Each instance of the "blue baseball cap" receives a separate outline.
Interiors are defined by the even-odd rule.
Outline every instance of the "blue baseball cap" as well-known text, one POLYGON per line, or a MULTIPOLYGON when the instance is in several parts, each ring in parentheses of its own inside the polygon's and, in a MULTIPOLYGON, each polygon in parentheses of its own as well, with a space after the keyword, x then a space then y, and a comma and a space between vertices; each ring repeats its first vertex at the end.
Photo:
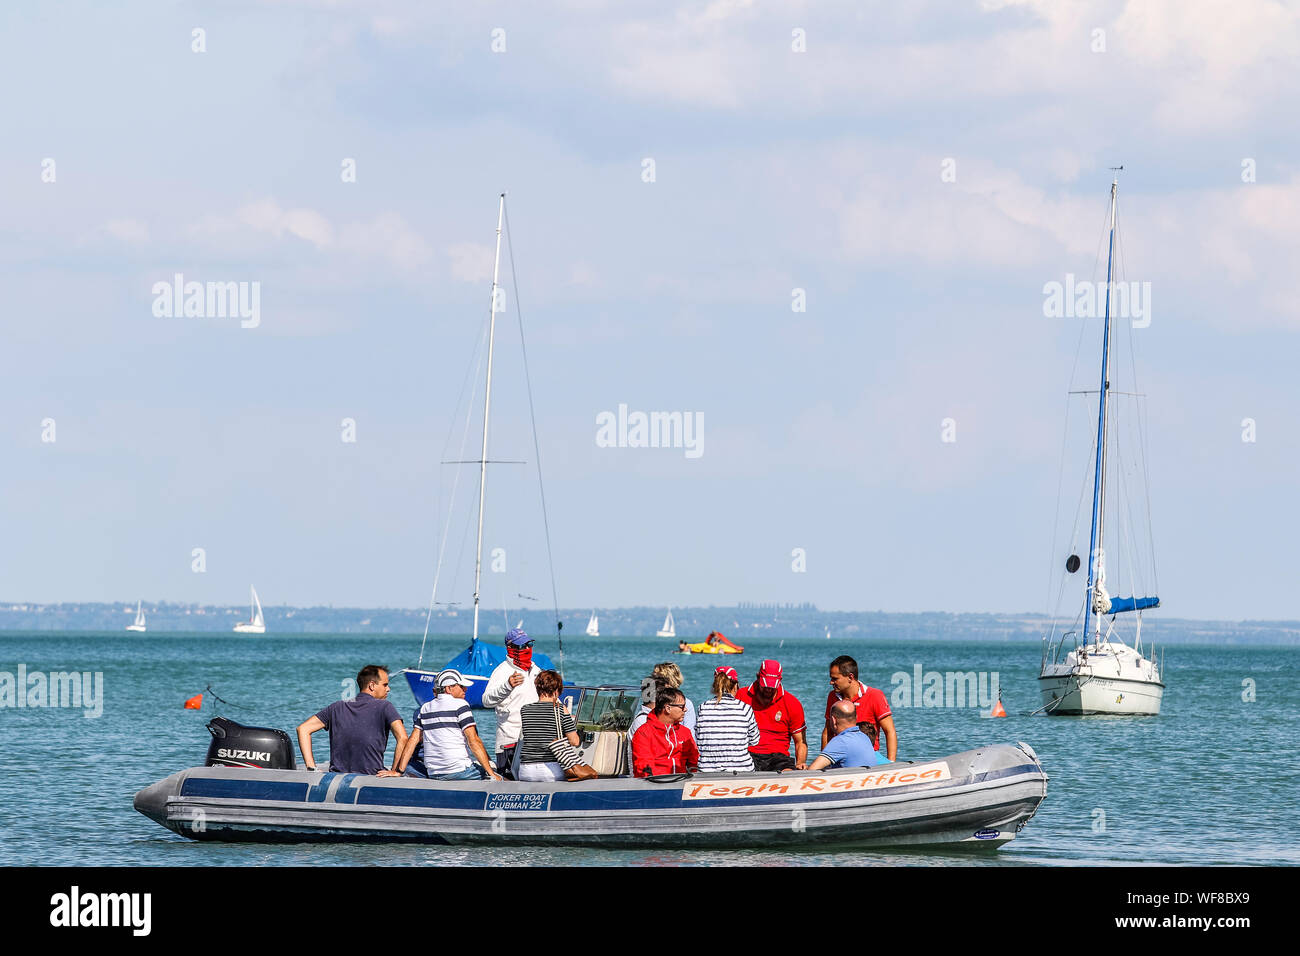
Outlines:
POLYGON ((505 640, 506 644, 512 644, 518 646, 523 646, 531 642, 531 640, 522 628, 512 628, 507 634, 505 640))

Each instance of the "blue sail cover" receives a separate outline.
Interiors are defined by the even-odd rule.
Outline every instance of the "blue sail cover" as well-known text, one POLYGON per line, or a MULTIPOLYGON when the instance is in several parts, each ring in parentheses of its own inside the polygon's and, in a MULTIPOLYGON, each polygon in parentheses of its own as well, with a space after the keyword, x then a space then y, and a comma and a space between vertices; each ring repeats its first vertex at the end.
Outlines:
MULTIPOLYGON (((501 663, 507 658, 504 646, 490 645, 480 640, 472 639, 471 645, 454 658, 448 661, 444 667, 459 670, 462 674, 487 676, 501 663)), ((534 650, 533 660, 543 669, 556 669, 548 656, 534 650)))
POLYGON ((1110 607, 1107 613, 1112 614, 1158 607, 1159 603, 1159 597, 1146 597, 1140 598, 1124 597, 1111 598, 1110 607))

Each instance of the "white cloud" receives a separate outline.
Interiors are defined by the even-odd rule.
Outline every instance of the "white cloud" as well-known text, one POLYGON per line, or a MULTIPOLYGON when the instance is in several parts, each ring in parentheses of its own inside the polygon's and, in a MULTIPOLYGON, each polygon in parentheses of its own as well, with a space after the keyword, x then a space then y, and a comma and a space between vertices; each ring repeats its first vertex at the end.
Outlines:
POLYGON ((278 241, 291 237, 301 239, 320 252, 345 253, 365 259, 381 259, 401 271, 411 272, 425 268, 432 260, 432 249, 419 233, 399 214, 392 212, 380 213, 370 220, 334 225, 324 214, 309 208, 284 209, 275 200, 267 198, 239 207, 232 217, 207 216, 192 225, 188 231, 193 236, 223 242, 234 249, 247 251, 242 237, 250 233, 268 236, 278 241))
POLYGON ((131 219, 116 219, 108 222, 105 226, 105 231, 114 238, 129 242, 143 242, 149 239, 149 230, 147 225, 137 220, 131 219))
POLYGON ((399 271, 416 272, 427 266, 432 258, 432 249, 422 236, 397 213, 388 212, 379 215, 370 221, 346 225, 340 228, 339 247, 361 255, 380 257, 396 267, 399 271))
POLYGON ((243 206, 235 212, 235 218, 238 223, 259 232, 267 233, 279 239, 286 232, 319 247, 329 246, 333 239, 333 230, 328 220, 321 214, 309 209, 296 209, 284 210, 271 198, 243 206))
POLYGON ((494 259, 494 248, 488 245, 472 242, 458 242, 449 246, 446 251, 450 261, 449 265, 452 277, 458 280, 472 283, 491 279, 494 259))

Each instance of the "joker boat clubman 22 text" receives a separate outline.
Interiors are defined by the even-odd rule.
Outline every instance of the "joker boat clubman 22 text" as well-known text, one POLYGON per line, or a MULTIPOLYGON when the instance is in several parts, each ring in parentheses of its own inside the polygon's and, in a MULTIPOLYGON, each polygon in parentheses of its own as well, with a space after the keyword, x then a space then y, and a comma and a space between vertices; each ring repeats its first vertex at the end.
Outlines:
MULTIPOLYGON (((1045 798, 1047 778, 1032 748, 1025 744, 987 746, 923 762, 818 772, 694 773, 649 778, 607 777, 583 782, 445 781, 294 769, 293 750, 284 731, 246 728, 218 719, 206 766, 180 771, 136 793, 134 807, 173 832, 198 840, 274 842, 327 841, 403 841, 458 845, 582 845, 608 847, 708 847, 723 848, 913 846, 960 844, 970 847, 997 847, 1012 839, 1045 798)), ((600 709, 599 699, 617 688, 582 688, 577 723, 587 742, 609 721, 590 720, 600 709)))

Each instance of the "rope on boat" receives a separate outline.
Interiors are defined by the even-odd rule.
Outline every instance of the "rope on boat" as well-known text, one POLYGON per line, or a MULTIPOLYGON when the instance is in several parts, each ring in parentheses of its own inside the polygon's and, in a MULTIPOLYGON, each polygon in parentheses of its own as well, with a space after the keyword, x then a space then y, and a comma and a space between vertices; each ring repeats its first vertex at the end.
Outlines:
MULTIPOLYGON (((1054 700, 1050 703, 1036 710, 1030 712, 1025 716, 1034 716, 1041 712, 1052 709, 1058 706, 1065 698, 1063 696, 1054 700)), ((1080 690, 1093 680, 1095 675, 1089 675, 1086 679, 1078 684, 1077 689, 1080 690)))
POLYGON ((562 638, 563 623, 558 612, 558 600, 552 556, 552 551, 542 475, 541 460, 533 397, 524 334, 522 316, 512 244, 512 232, 503 199, 503 207, 508 255, 510 263, 512 286, 515 297, 515 305, 520 335, 521 347, 532 429, 547 551, 559 650, 559 672, 562 679, 564 675, 564 660, 562 638))
MULTIPOLYGON (((447 542, 450 532, 451 519, 459 483, 460 469, 457 468, 454 475, 450 499, 439 546, 434 578, 417 668, 421 669, 433 612, 436 602, 436 595, 447 542)), ((477 337, 472 359, 461 387, 458 403, 464 398, 467 385, 470 390, 470 396, 466 406, 466 415, 460 448, 460 459, 464 458, 473 406, 477 391, 478 372, 482 365, 483 355, 482 345, 487 332, 485 328, 477 337)), ((454 430, 448 436, 444 447, 451 442, 454 430)))

